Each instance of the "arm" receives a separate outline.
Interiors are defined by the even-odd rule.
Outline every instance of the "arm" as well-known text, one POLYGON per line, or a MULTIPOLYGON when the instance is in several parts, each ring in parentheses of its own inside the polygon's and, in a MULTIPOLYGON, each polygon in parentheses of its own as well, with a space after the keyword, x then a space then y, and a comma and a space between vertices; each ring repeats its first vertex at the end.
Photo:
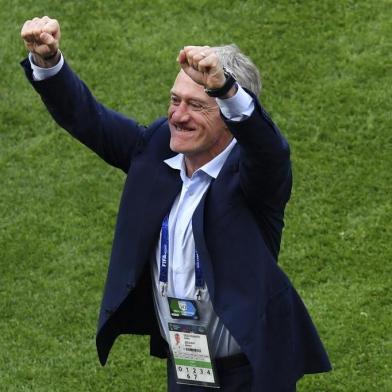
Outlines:
POLYGON ((240 122, 225 120, 230 130, 236 138, 240 147, 240 157, 239 170, 241 187, 247 203, 255 217, 262 232, 266 243, 275 259, 278 259, 282 232, 284 225, 284 212, 285 206, 290 197, 292 184, 292 177, 289 146, 265 111, 255 98, 255 109, 250 117, 240 122))
MULTIPOLYGON (((49 112, 59 125, 113 166, 120 168, 126 172, 128 171, 133 150, 143 139, 144 127, 138 126, 136 122, 106 108, 96 101, 86 86, 70 69, 65 62, 59 72, 50 78, 39 81, 34 80, 30 62, 27 58, 22 63, 27 77, 34 88, 40 95, 49 112)), ((24 24, 21 34, 35 64, 43 68, 50 68, 57 64, 61 57, 59 50, 60 28, 57 21, 46 17, 40 19, 36 18, 24 24)))
POLYGON ((234 121, 223 118, 231 132, 237 140, 241 148, 240 171, 241 185, 244 193, 250 205, 259 209, 281 211, 283 217, 283 210, 290 196, 292 180, 291 175, 290 150, 287 142, 262 106, 254 96, 255 108, 250 116, 240 121, 234 121))
MULTIPOLYGON (((231 132, 237 140, 241 149, 240 171, 241 185, 244 194, 252 209, 269 211, 274 210, 280 212, 283 218, 283 209, 290 196, 291 184, 291 171, 289 147, 286 141, 268 115, 258 102, 257 98, 250 93, 247 98, 252 102, 243 106, 236 98, 239 92, 234 85, 224 97, 216 99, 221 109, 223 119, 231 132), (239 107, 237 113, 230 101, 239 107), (230 119, 226 118, 229 112, 230 119), (244 111, 247 115, 243 116, 244 111)), ((178 59, 183 70, 196 82, 208 89, 219 89, 224 85, 226 80, 222 66, 213 48, 188 46, 181 50, 178 59)))
MULTIPOLYGON (((284 208, 290 196, 292 182, 291 173, 290 154, 288 144, 268 115, 261 106, 256 97, 233 88, 226 95, 217 100, 220 107, 223 121, 237 140, 240 148, 239 175, 241 189, 246 203, 254 215, 266 242, 276 260, 277 259, 283 226, 284 208), (239 101, 238 96, 247 95, 247 99, 239 101)), ((207 88, 219 89, 225 82, 223 69, 212 49, 196 47, 186 47, 180 52, 179 61, 184 71, 196 82, 207 88)))

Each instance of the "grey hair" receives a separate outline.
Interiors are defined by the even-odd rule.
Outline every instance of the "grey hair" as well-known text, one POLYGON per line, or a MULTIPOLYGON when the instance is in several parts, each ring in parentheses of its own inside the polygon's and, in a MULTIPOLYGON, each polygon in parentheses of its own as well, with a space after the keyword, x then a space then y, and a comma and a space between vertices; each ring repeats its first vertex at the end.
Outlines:
POLYGON ((249 57, 245 56, 235 44, 231 44, 229 45, 219 46, 213 48, 215 51, 222 65, 231 73, 232 73, 238 82, 242 87, 246 88, 252 92, 257 96, 259 96, 262 88, 260 74, 258 69, 249 57))

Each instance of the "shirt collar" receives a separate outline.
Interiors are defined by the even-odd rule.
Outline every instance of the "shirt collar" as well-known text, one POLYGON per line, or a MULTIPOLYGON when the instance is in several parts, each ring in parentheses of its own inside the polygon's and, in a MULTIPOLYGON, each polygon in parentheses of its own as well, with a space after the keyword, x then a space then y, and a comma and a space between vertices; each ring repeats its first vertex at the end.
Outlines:
MULTIPOLYGON (((196 170, 194 174, 200 171, 202 171, 211 177, 215 179, 218 175, 231 151, 234 147, 237 141, 234 137, 227 147, 219 154, 211 160, 197 170, 196 170)), ((180 175, 183 181, 187 180, 184 156, 181 152, 173 157, 163 161, 172 168, 180 171, 180 175)))

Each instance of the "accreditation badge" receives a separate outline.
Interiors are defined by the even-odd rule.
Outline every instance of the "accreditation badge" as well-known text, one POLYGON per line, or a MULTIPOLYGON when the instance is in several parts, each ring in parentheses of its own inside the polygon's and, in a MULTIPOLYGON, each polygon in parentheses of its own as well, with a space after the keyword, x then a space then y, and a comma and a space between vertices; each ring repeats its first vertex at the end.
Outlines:
POLYGON ((189 325, 178 323, 169 323, 170 345, 176 371, 177 383, 195 385, 207 387, 219 388, 219 386, 210 353, 207 335, 207 330, 205 326, 189 325))
POLYGON ((212 359, 208 340, 207 327, 200 319, 197 303, 193 300, 183 299, 168 297, 169 308, 171 317, 174 322, 168 322, 169 338, 170 349, 176 371, 177 383, 216 388, 220 387, 218 382, 213 360, 212 359))

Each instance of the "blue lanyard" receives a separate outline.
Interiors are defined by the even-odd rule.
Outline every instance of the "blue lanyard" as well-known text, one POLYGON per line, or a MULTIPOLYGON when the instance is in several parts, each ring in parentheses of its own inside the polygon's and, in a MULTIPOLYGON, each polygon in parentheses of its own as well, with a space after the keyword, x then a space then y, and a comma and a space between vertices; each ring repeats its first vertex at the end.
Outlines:
MULTIPOLYGON (((168 279, 168 272, 169 250, 169 215, 166 215, 162 223, 161 239, 160 254, 160 267, 159 280, 161 284, 161 291, 162 295, 165 295, 167 289, 168 279)), ((194 258, 195 262, 195 287, 197 291, 197 298, 200 299, 201 291, 205 286, 205 282, 204 280, 201 266, 199 253, 197 251, 195 245, 195 254, 194 258)))

